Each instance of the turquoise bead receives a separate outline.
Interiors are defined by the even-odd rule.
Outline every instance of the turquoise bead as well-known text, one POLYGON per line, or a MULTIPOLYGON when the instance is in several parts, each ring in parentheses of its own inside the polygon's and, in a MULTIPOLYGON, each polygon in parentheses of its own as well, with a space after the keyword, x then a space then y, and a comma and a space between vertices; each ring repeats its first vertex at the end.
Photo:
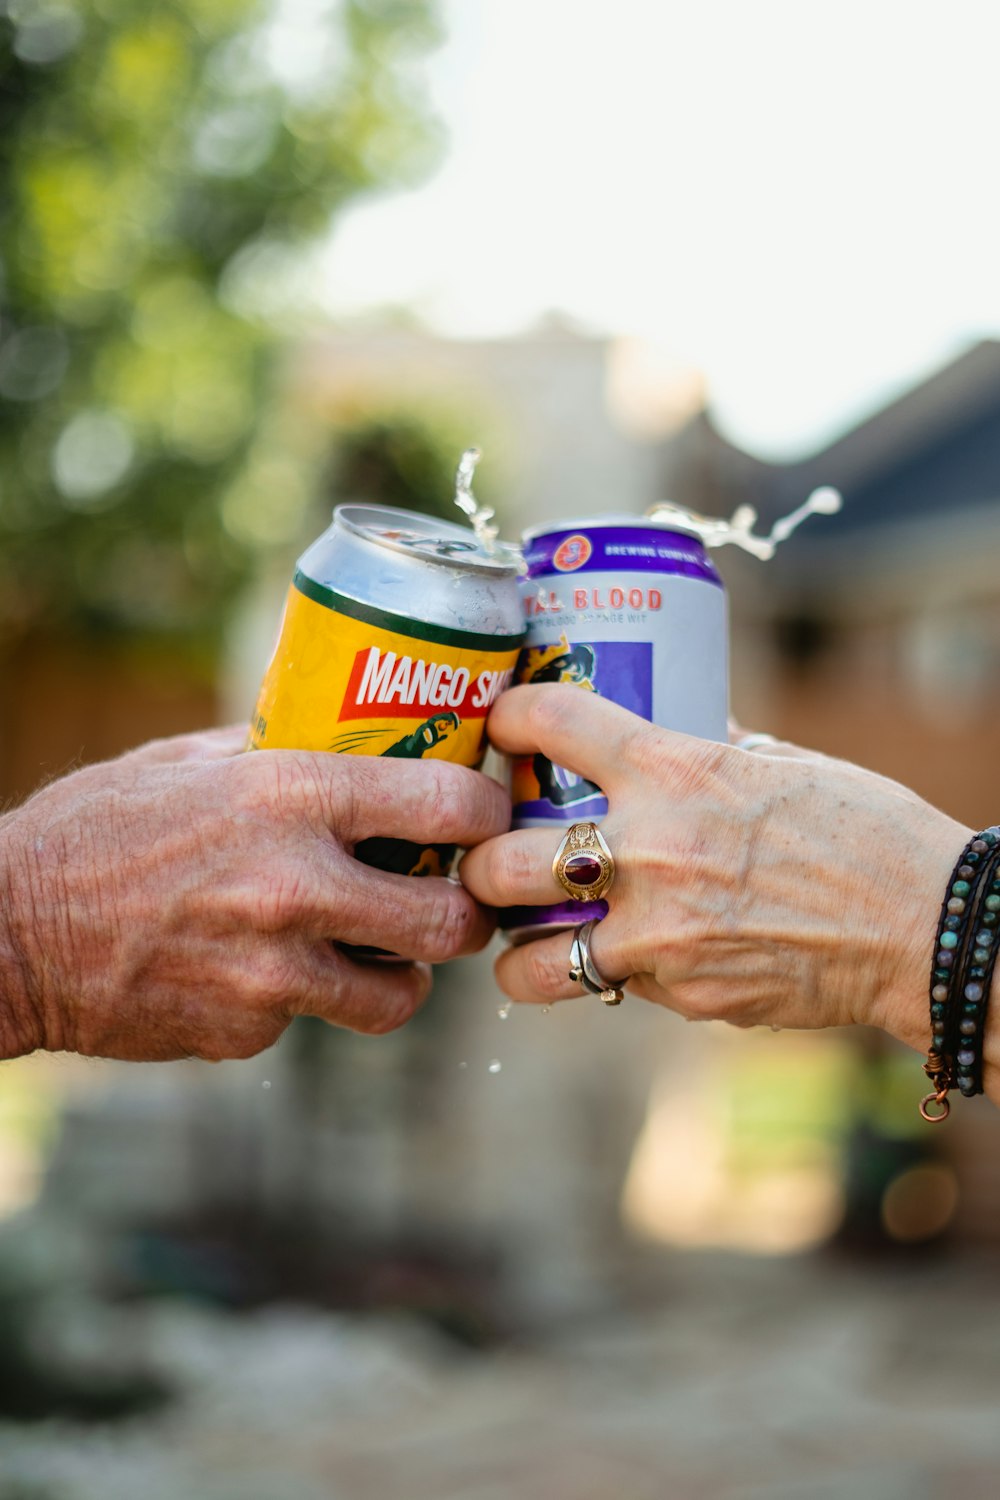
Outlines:
POLYGON ((951 890, 953 895, 961 897, 965 897, 970 893, 971 887, 968 881, 962 880, 958 880, 952 885, 951 890))
POLYGON ((931 1016, 932 1020, 939 1021, 945 1018, 947 1011, 947 1005, 940 1003, 935 1003, 931 1008, 931 1016))
POLYGON ((948 950, 956 948, 959 940, 955 932, 947 931, 942 934, 940 941, 941 948, 948 950))
POLYGON ((985 904, 986 911, 995 912, 1000 911, 1000 895, 992 895, 987 897, 985 904))
POLYGON ((973 951, 973 959, 977 965, 985 965, 990 957, 988 949, 978 948, 973 951))

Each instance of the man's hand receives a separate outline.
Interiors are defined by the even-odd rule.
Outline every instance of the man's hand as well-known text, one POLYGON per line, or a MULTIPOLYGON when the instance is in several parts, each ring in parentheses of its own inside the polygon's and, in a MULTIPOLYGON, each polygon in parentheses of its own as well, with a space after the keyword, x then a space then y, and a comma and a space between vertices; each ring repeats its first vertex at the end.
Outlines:
POLYGON ((378 872, 354 860, 351 850, 363 839, 380 835, 471 846, 509 826, 509 801, 497 784, 478 773, 449 763, 285 751, 239 754, 244 731, 233 729, 155 742, 115 761, 84 769, 45 788, 0 821, 0 1057, 14 1057, 40 1048, 135 1060, 247 1057, 273 1044, 294 1014, 310 1014, 358 1031, 381 1034, 406 1022, 431 988, 428 964, 478 950, 490 937, 491 921, 459 884, 437 877, 415 879, 378 872), (365 965, 349 958, 330 941, 384 947, 413 962, 365 965))

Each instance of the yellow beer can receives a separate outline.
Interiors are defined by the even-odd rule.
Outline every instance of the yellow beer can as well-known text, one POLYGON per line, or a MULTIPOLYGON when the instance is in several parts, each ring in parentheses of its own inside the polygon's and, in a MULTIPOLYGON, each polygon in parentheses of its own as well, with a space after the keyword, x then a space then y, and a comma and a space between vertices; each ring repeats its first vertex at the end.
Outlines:
MULTIPOLYGON (((408 511, 372 505, 348 504, 336 508, 331 526, 298 560, 272 655, 249 727, 251 749, 297 748, 342 754, 440 758, 476 767, 485 751, 485 720, 491 704, 511 681, 525 629, 516 557, 498 545, 491 551, 467 527, 408 511)), ((418 846, 401 839, 367 839, 354 853, 372 866, 414 875, 447 873, 455 851, 449 845, 418 846)))

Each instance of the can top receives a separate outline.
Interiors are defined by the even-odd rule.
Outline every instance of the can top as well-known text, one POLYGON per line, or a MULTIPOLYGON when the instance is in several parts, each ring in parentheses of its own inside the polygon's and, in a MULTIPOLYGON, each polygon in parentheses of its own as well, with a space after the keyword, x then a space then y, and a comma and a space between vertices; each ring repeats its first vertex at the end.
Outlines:
POLYGON ((366 541, 439 566, 485 573, 494 577, 512 577, 518 574, 518 561, 511 551, 499 545, 495 554, 486 551, 470 529, 442 519, 398 508, 362 503, 350 503, 337 506, 334 512, 334 523, 366 541))
POLYGON ((527 544, 539 538, 557 533, 623 527, 675 533, 701 541, 701 537, 695 525, 686 525, 681 521, 631 513, 605 513, 596 515, 558 519, 528 528, 522 534, 522 541, 527 544))

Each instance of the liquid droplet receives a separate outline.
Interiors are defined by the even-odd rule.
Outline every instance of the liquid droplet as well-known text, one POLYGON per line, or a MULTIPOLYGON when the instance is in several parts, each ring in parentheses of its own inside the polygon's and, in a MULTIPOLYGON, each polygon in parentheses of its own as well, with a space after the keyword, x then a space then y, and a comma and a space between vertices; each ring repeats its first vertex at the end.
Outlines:
POLYGON ((271 1086, 271 1080, 264 1080, 262 1083, 262 1088, 265 1090, 270 1090, 271 1086))
POLYGON ((501 1005, 497 1011, 498 1018, 504 1021, 508 1018, 511 1012, 512 1002, 508 1001, 501 1005))
POLYGON ((541 1008, 541 1014, 546 1015, 550 1013, 552 1008, 550 1005, 546 1005, 541 1008))
POLYGON ((502 1070, 502 1065, 500 1061, 495 1059, 488 1064, 488 1070, 490 1074, 497 1074, 502 1070))
POLYGON ((754 506, 741 503, 728 521, 722 518, 705 517, 672 502, 662 502, 650 508, 646 514, 668 524, 672 521, 683 529, 696 535, 709 547, 734 544, 762 560, 771 560, 779 543, 784 541, 811 515, 833 515, 840 511, 842 504, 841 494, 829 485, 814 490, 798 508, 776 522, 767 536, 756 535, 752 529, 759 517, 754 506))
POLYGON ((478 502, 472 491, 473 475, 481 457, 480 449, 474 447, 466 450, 461 456, 456 475, 455 503, 469 517, 478 543, 488 553, 494 553, 498 529, 490 524, 494 516, 494 511, 478 502))
POLYGON ((464 1070, 468 1068, 468 1061, 463 1060, 458 1063, 458 1067, 460 1070, 464 1070))
POLYGON ((783 1030, 782 1026, 773 1023, 770 1027, 771 1032, 777 1034, 783 1030))
MULTIPOLYGON (((472 490, 473 475, 481 456, 479 448, 469 448, 463 452, 456 473, 454 503, 468 516, 477 542, 486 555, 502 557, 517 564, 519 574, 525 575, 528 570, 519 546, 498 542, 499 530, 493 522, 495 513, 493 509, 481 504, 476 498, 472 490)), ((464 580, 456 573, 455 586, 464 585, 464 580)))

